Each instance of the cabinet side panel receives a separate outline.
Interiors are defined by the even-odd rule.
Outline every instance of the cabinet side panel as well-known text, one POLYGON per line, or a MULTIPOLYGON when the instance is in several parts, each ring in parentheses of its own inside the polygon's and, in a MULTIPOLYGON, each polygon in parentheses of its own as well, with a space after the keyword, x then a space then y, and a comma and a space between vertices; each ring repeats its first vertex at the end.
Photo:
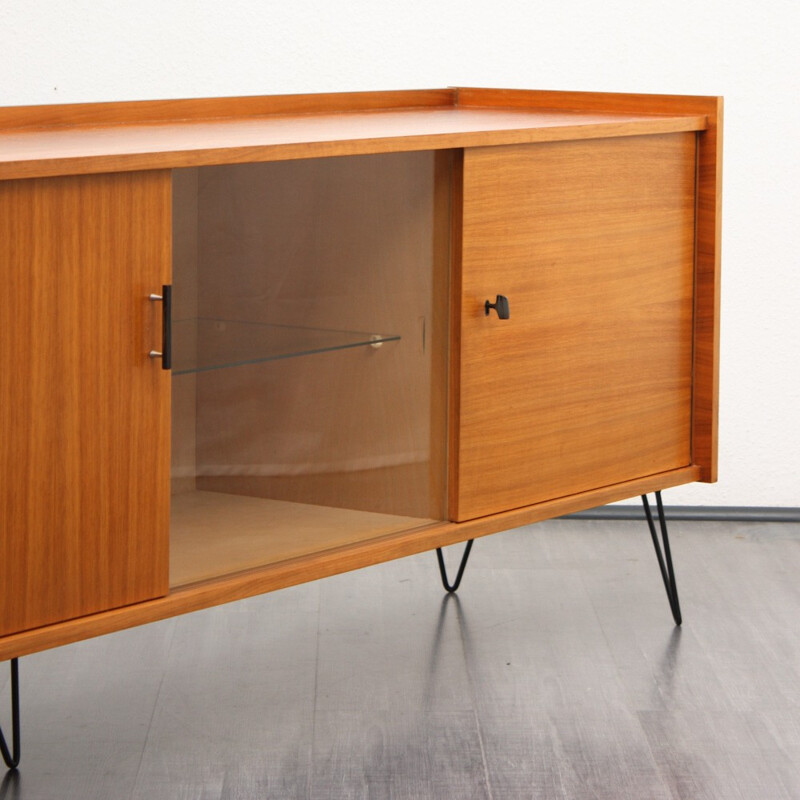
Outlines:
POLYGON ((710 113, 708 129, 698 135, 697 216, 695 328, 693 437, 693 459, 702 469, 701 480, 711 482, 717 481, 720 314, 720 272, 722 149, 722 98, 717 98, 715 113, 710 113))
POLYGON ((4 290, 0 294, 0 426, 0 471, 0 633, 5 634, 136 602, 166 593, 168 579, 169 375, 146 355, 160 346, 160 306, 147 298, 169 280, 170 244, 169 174, 159 172, 5 182, 0 185, 0 260, 4 290))
POLYGON ((695 156, 694 133, 468 150, 465 155, 461 308, 461 340, 457 520, 462 520, 545 501, 687 466, 691 463, 692 348, 694 260, 695 156), (510 319, 485 314, 484 303, 500 294, 509 297, 510 319))

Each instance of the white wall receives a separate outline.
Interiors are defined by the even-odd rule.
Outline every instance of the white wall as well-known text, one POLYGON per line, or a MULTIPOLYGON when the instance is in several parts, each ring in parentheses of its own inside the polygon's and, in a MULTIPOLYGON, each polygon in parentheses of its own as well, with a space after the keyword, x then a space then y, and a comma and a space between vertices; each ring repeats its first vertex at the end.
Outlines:
POLYGON ((458 0, 360 0, 356 2, 221 0, 3 0, 0 4, 0 105, 158 98, 431 87, 461 85, 726 95, 723 218, 723 298, 720 483, 670 490, 667 501, 674 504, 800 506, 800 203, 797 196, 800 183, 800 4, 795 0, 765 0, 758 4, 717 0, 544 0, 458 0))

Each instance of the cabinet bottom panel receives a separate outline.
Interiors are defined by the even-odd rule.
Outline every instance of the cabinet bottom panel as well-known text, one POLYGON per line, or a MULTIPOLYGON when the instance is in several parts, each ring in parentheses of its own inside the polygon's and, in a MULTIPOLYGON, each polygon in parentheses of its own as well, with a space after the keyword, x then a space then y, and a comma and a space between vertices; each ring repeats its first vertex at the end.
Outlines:
POLYGON ((206 491, 196 491, 175 495, 172 499, 170 546, 170 584, 172 589, 225 575, 266 566, 338 547, 355 544, 394 533, 405 532, 436 521, 410 517, 206 491))

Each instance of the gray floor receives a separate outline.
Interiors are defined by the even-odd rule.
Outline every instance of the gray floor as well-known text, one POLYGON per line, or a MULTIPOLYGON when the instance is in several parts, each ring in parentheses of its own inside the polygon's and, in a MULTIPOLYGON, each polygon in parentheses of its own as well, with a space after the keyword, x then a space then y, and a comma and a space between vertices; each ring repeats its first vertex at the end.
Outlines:
MULTIPOLYGON (((431 553, 21 659, 24 763, 0 785, 0 799, 46 800, 328 798, 598 798, 673 799, 800 798, 800 524, 673 523, 670 527, 684 617, 683 629, 674 629, 645 523, 559 520, 477 541, 458 598, 444 599, 431 553)), ((7 669, 3 664, 1 716, 8 731, 7 669)))

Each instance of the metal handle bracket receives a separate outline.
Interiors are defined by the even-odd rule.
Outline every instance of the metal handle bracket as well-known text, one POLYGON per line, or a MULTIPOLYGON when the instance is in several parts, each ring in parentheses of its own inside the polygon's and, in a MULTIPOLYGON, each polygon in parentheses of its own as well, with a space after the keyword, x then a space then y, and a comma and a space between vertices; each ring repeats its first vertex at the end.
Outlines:
POLYGON ((160 301, 162 304, 162 347, 161 351, 153 350, 149 351, 149 358, 160 358, 162 362, 162 369, 167 370, 171 370, 172 352, 171 327, 172 307, 172 285, 162 285, 162 294, 151 293, 148 300, 155 301, 160 301))

